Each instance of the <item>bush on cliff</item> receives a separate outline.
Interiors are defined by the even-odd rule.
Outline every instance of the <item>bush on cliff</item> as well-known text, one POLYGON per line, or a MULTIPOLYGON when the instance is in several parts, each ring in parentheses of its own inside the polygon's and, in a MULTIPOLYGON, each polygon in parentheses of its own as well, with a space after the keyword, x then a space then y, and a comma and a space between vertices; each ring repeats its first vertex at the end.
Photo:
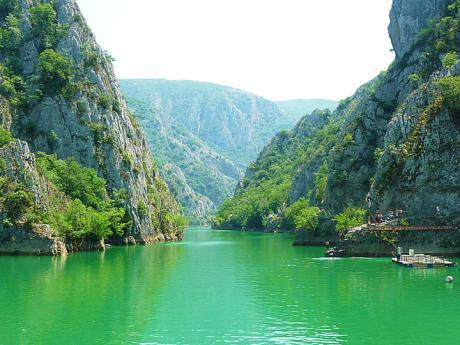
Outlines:
POLYGON ((13 141, 13 139, 10 132, 9 131, 5 129, 0 127, 0 148, 8 144, 13 141))
POLYGON ((46 87, 45 88, 53 93, 58 91, 67 85, 73 79, 74 73, 74 68, 71 60, 67 57, 51 49, 47 49, 40 54, 39 58, 40 78, 42 82, 46 87))
POLYGON ((125 229, 129 224, 129 218, 122 206, 123 200, 112 200, 107 193, 105 180, 99 177, 94 169, 81 167, 73 157, 66 160, 60 160, 55 156, 46 155, 41 153, 37 159, 37 168, 42 175, 70 200, 63 205, 61 200, 50 199, 50 209, 44 216, 44 221, 48 223, 61 235, 70 238, 89 238, 102 239, 114 235, 123 235, 125 229))
POLYGON ((345 209, 342 213, 339 214, 334 217, 334 221, 336 222, 336 230, 340 233, 344 233, 355 227, 359 226, 366 223, 366 219, 367 211, 361 208, 352 208, 350 207, 345 209))
POLYGON ((0 19, 7 16, 10 13, 14 11, 17 11, 19 7, 19 1, 17 0, 0 0, 0 19))
POLYGON ((313 231, 317 229, 319 222, 320 209, 317 207, 311 207, 309 201, 304 199, 300 199, 289 207, 283 212, 284 222, 285 227, 289 229, 304 230, 309 231, 313 231))
POLYGON ((177 214, 169 213, 167 213, 165 218, 167 223, 171 233, 183 233, 188 225, 188 220, 185 216, 177 214))
POLYGON ((58 25, 57 14, 51 3, 40 3, 30 9, 31 17, 32 31, 35 36, 40 39, 41 43, 41 48, 44 49, 51 48, 55 46, 57 42, 61 37, 63 29, 61 25, 58 25))
POLYGON ((449 110, 457 112, 460 110, 460 77, 456 76, 445 77, 440 79, 436 84, 440 90, 443 98, 449 110))

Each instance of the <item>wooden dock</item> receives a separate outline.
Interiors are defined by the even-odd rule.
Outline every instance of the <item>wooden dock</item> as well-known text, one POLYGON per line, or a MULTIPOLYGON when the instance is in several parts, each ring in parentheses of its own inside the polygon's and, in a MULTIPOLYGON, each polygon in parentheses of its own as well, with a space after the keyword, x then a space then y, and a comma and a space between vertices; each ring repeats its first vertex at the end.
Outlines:
POLYGON ((422 268, 436 268, 453 267, 457 265, 453 262, 434 256, 422 254, 415 254, 413 255, 401 255, 400 259, 394 258, 392 259, 394 263, 398 264, 405 267, 422 268))
POLYGON ((368 226, 368 229, 372 231, 399 231, 431 231, 429 232, 436 231, 453 231, 457 230, 457 228, 453 226, 395 226, 377 225, 373 224, 368 226))

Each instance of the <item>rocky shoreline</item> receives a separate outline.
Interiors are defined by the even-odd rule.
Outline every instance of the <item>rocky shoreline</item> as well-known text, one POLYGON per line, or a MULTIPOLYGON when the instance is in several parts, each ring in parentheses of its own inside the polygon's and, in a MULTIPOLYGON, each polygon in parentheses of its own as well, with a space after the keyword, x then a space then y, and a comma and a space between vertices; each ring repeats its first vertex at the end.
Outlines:
POLYGON ((9 229, 2 231, 0 238, 0 255, 27 256, 65 256, 72 253, 88 251, 104 251, 110 246, 128 246, 145 245, 163 242, 173 242, 183 240, 183 234, 157 234, 136 238, 132 236, 116 239, 99 240, 91 239, 77 239, 70 240, 59 237, 54 234, 49 225, 41 224, 39 225, 34 225, 32 229, 9 229))

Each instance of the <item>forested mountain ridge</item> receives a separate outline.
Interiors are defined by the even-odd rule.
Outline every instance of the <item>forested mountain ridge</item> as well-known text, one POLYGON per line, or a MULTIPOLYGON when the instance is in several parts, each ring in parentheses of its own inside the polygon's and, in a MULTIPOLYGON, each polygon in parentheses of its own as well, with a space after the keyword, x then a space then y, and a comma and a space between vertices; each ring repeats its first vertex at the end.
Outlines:
MULTIPOLYGON (((444 218, 454 222, 458 221, 460 194, 460 176, 456 167, 460 163, 458 113, 460 101, 460 64, 459 60, 460 40, 460 2, 441 0, 422 2, 414 0, 393 0, 389 32, 396 55, 395 62, 375 79, 359 89, 355 95, 343 101, 331 117, 330 126, 341 123, 337 132, 317 154, 310 154, 296 163, 294 177, 288 181, 283 193, 275 198, 259 194, 252 197, 250 203, 243 202, 251 193, 251 185, 264 183, 278 177, 277 173, 264 176, 271 168, 263 169, 256 174, 250 168, 244 183, 232 201, 228 201, 219 210, 216 220, 216 226, 267 228, 268 224, 279 229, 287 224, 302 231, 297 242, 308 242, 307 238, 327 234, 334 236, 336 230, 347 231, 351 224, 363 224, 369 202, 384 213, 396 209, 406 210, 410 214, 419 217, 434 215, 436 207, 442 210, 444 218)), ((459 245, 459 237, 453 238, 443 234, 429 240, 435 243, 449 243, 453 246, 459 245)), ((308 144, 315 133, 300 137, 306 151, 317 148, 308 144)), ((263 152, 254 168, 263 167, 266 159, 263 152)), ((281 155, 278 165, 291 164, 289 155, 284 161, 281 155)), ((417 219, 407 218, 404 223, 417 223, 417 219)), ((273 142, 264 152, 273 151, 273 142)), ((288 136, 296 136, 291 132, 288 136)))
POLYGON ((131 109, 138 119, 145 132, 163 176, 190 217, 199 220, 206 219, 225 199, 231 196, 248 163, 255 158, 260 150, 274 134, 283 129, 291 129, 300 117, 308 113, 314 104, 335 106, 333 101, 304 101, 282 102, 290 105, 292 109, 281 110, 277 104, 246 92, 225 86, 208 83, 189 81, 148 80, 120 80, 120 84, 131 109))
POLYGON ((339 103, 336 101, 324 99, 297 99, 295 100, 277 101, 275 102, 278 107, 284 114, 290 118, 295 122, 299 121, 304 115, 310 114, 317 109, 328 109, 332 111, 336 109, 339 103))
POLYGON ((101 247, 105 238, 114 243, 144 243, 181 237, 183 222, 178 215, 179 207, 160 176, 138 123, 128 110, 113 72, 112 59, 97 43, 74 0, 59 0, 51 1, 1 0, 0 5, 0 86, 0 160, 2 196, 0 200, 1 253, 63 254, 67 250, 84 249, 93 245, 101 247))

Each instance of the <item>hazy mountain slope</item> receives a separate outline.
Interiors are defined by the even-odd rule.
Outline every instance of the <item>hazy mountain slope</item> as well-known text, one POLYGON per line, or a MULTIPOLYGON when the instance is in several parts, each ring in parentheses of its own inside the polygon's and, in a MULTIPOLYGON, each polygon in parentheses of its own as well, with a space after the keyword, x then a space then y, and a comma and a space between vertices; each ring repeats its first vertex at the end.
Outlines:
POLYGON ((276 101, 277 105, 284 114, 293 121, 296 122, 300 120, 304 116, 311 113, 317 109, 328 109, 332 111, 336 109, 339 103, 335 101, 323 99, 313 99, 309 100, 301 99, 296 100, 276 101))
POLYGON ((237 180, 241 177, 241 169, 210 148, 200 139, 177 124, 164 121, 160 113, 150 104, 127 96, 128 104, 137 117, 147 136, 149 143, 153 149, 160 169, 171 190, 175 194, 189 216, 197 220, 203 220, 215 210, 215 206, 221 203, 224 198, 231 196, 237 180))
MULTIPOLYGON (((128 241, 144 243, 181 236, 173 221, 178 211, 178 205, 160 177, 141 129, 128 110, 115 77, 110 56, 105 53, 97 43, 74 0, 39 1, 10 0, 0 2, 0 92, 3 96, 0 109, 3 135, 19 139, 4 141, 5 168, 10 174, 5 183, 13 197, 37 194, 34 182, 29 183, 25 190, 18 190, 14 185, 24 180, 21 171, 9 166, 5 158, 13 155, 11 150, 15 150, 17 157, 30 157, 29 175, 35 174, 33 153, 39 151, 53 154, 62 159, 73 157, 78 165, 95 170, 81 170, 72 163, 68 163, 73 173, 87 175, 97 184, 103 184, 89 172, 94 171, 106 181, 106 192, 99 195, 108 205, 110 196, 122 206, 127 223, 124 231, 110 236, 113 242, 124 243, 128 241)), ((102 214, 103 200, 96 206, 95 202, 84 205, 88 213, 92 212, 93 221, 98 213, 99 220, 114 224, 115 215, 102 214)), ((1 223, 12 235, 2 241, 14 244, 16 231, 26 215, 15 213, 16 223, 6 220, 1 223)), ((41 210, 37 217, 29 219, 30 224, 47 221, 49 211, 38 203, 33 211, 41 210)), ((84 191, 79 191, 81 200, 83 194, 91 192, 89 187, 84 191)), ((0 211, 2 219, 8 215, 3 207, 0 211)), ((58 233, 64 226, 59 226, 53 230, 58 233)), ((57 176, 52 176, 55 184, 58 188, 57 176)), ((83 208, 76 200, 73 206, 83 208)), ((7 196, 3 202, 9 205, 7 196)), ((65 164, 56 162, 57 167, 65 164)), ((31 208, 32 201, 26 201, 31 208)), ((36 177, 28 181, 38 181, 36 177)), ((74 188, 82 188, 75 183, 74 188)), ((66 186, 66 193, 71 190, 66 186)))
POLYGON ((138 99, 151 104, 161 115, 163 121, 169 123, 176 123, 205 142, 223 156, 241 166, 245 166, 253 160, 271 137, 280 130, 290 128, 294 123, 284 115, 273 102, 251 94, 247 92, 216 84, 191 81, 144 80, 121 80, 123 91, 128 97, 138 99))
POLYGON ((188 213, 195 218, 202 218, 210 213, 228 197, 231 196, 248 162, 255 158, 259 151, 278 130, 291 128, 300 117, 296 112, 307 113, 311 108, 312 102, 296 102, 295 113, 281 111, 275 103, 240 90, 214 84, 189 81, 143 80, 121 80, 120 84, 128 100, 128 104, 138 118, 154 151, 164 177, 188 213))

